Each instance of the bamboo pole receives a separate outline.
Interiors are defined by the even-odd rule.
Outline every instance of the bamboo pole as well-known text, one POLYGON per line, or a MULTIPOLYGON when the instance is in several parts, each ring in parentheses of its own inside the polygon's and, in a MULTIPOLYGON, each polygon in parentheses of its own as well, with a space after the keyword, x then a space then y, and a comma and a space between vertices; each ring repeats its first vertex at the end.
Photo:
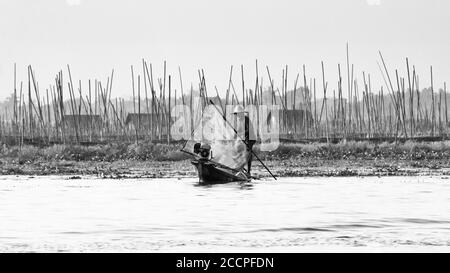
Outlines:
POLYGON ((295 137, 297 133, 297 127, 296 110, 296 99, 297 85, 299 77, 299 75, 298 73, 296 79, 294 83, 293 97, 292 102, 293 100, 293 110, 294 114, 293 116, 294 132, 295 137))
MULTIPOLYGON (((133 115, 137 114, 136 113, 136 109, 135 92, 135 79, 133 66, 131 66, 132 83, 132 87, 133 103, 133 115)), ((135 129, 135 142, 138 143, 138 125, 137 127, 135 123, 134 125, 135 129)))
POLYGON ((448 115, 447 100, 446 84, 446 82, 444 82, 444 95, 445 111, 445 128, 447 128, 448 124, 448 115))
POLYGON ((169 91, 168 98, 168 107, 167 124, 167 144, 170 144, 170 136, 171 118, 171 113, 170 115, 171 107, 171 75, 169 75, 168 78, 168 93, 169 91))
POLYGON ((438 116, 439 132, 440 136, 442 136, 442 131, 443 131, 441 115, 442 101, 442 90, 439 90, 439 94, 438 109, 438 116))
POLYGON ((138 93, 137 91, 138 101, 138 134, 140 135, 142 131, 141 130, 141 121, 142 123, 141 116, 141 105, 140 84, 140 75, 138 75, 137 80, 138 78, 138 83, 137 87, 138 93))
POLYGON ((431 84, 431 97, 432 101, 431 108, 431 117, 432 121, 431 136, 434 136, 435 130, 435 107, 434 96, 433 79, 433 70, 432 66, 430 66, 431 84))
MULTIPOLYGON (((348 124, 350 125, 348 129, 350 130, 351 128, 352 119, 351 104, 352 93, 351 86, 350 78, 349 61, 349 47, 347 42, 346 48, 346 52, 347 70, 347 78, 348 96, 348 124)), ((348 134, 351 132, 349 131, 346 132, 347 136, 345 137, 348 137, 348 134)))
POLYGON ((19 117, 20 126, 19 129, 20 133, 19 134, 20 139, 19 140, 20 150, 23 145, 24 132, 25 128, 23 110, 25 107, 22 106, 23 102, 24 104, 24 96, 22 88, 23 87, 23 83, 21 80, 20 88, 19 99, 19 103, 18 108, 19 106, 19 113, 18 111, 19 117))
POLYGON ((33 106, 31 92, 31 79, 30 70, 30 66, 28 66, 28 106, 29 124, 29 134, 32 142, 34 137, 33 120, 33 113, 32 108, 33 106))
POLYGON ((328 120, 328 111, 326 95, 327 89, 327 84, 325 81, 325 77, 324 64, 322 60, 321 64, 322 70, 322 83, 324 95, 322 106, 321 115, 322 117, 322 111, 324 106, 325 108, 325 117, 326 121, 325 125, 326 137, 327 143, 329 143, 329 139, 328 120))
POLYGON ((315 132, 317 138, 318 136, 318 129, 317 112, 317 106, 316 89, 316 80, 314 77, 314 116, 315 132))
MULTIPOLYGON (((150 111, 149 110, 148 93, 147 85, 146 72, 145 66, 146 66, 144 59, 142 60, 143 68, 143 78, 145 94, 146 113, 146 115, 145 128, 147 133, 150 128, 148 127, 149 125, 149 115, 150 111)), ((151 120, 151 117, 150 118, 151 120)))
POLYGON ((413 83, 411 82, 410 71, 409 61, 407 57, 406 59, 407 71, 409 91, 409 112, 410 130, 410 135, 412 138, 413 134, 414 122, 413 101, 413 93, 414 95, 413 88, 413 83))
POLYGON ((13 104, 13 113, 14 111, 13 117, 14 121, 13 130, 14 138, 14 142, 19 142, 17 141, 18 127, 18 115, 17 110, 18 112, 17 105, 17 82, 16 67, 16 63, 14 63, 14 85, 13 104))

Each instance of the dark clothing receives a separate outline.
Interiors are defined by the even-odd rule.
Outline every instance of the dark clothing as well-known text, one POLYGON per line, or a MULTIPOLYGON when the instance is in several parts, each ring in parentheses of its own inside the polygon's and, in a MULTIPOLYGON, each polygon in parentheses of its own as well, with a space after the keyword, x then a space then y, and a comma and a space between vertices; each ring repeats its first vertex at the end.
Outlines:
POLYGON ((240 131, 236 131, 237 135, 236 137, 240 138, 241 139, 245 142, 247 150, 249 154, 247 165, 247 171, 249 175, 250 175, 253 156, 252 150, 253 146, 256 142, 256 135, 254 131, 254 129, 249 117, 248 116, 244 116, 244 132, 242 132, 242 124, 238 123, 243 121, 238 119, 238 122, 237 120, 240 131), (242 138, 242 133, 244 133, 244 135, 242 138))
POLYGON ((250 140, 250 136, 252 137, 251 141, 255 141, 254 130, 253 126, 248 116, 245 116, 245 140, 248 141, 250 140), (253 135, 250 135, 251 134, 253 135))
POLYGON ((249 152, 249 156, 247 166, 247 170, 249 175, 250 175, 252 162, 253 156, 252 150, 253 146, 256 142, 255 138, 252 124, 248 116, 245 116, 245 140, 247 147, 247 151, 249 152), (250 132, 252 135, 251 134, 252 139, 250 139, 250 132))
POLYGON ((247 148, 249 152, 247 166, 247 171, 250 176, 250 172, 252 168, 253 152, 252 153, 253 149, 253 144, 255 144, 255 142, 253 139, 249 144, 248 146, 247 144, 247 148))

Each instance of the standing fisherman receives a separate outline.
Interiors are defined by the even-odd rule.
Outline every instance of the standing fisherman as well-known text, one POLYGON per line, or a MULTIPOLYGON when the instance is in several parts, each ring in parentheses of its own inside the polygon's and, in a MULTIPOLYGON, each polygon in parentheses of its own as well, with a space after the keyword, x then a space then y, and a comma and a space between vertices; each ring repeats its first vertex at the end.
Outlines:
POLYGON ((243 128, 245 133, 244 138, 245 144, 249 153, 249 156, 247 166, 247 171, 250 176, 253 156, 253 154, 252 150, 253 146, 256 142, 256 138, 254 134, 254 131, 253 126, 250 120, 248 111, 245 111, 244 107, 240 105, 237 105, 234 109, 233 113, 236 117, 237 125, 238 130, 237 131, 238 134, 242 134, 243 130, 242 131, 243 128))

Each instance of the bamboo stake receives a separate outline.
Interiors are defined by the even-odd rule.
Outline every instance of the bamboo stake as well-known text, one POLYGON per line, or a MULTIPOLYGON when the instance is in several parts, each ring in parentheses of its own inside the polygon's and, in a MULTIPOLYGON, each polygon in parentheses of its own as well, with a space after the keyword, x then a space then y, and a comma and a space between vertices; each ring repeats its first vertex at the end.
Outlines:
MULTIPOLYGON (((145 66, 146 66, 144 59, 142 60, 143 68, 143 78, 145 94, 146 113, 147 119, 145 123, 146 127, 145 128, 147 132, 149 128, 150 129, 148 126, 150 121, 148 120, 149 118, 149 114, 150 112, 149 109, 148 94, 147 83, 145 66)), ((151 117, 150 118, 151 120, 151 117)))
POLYGON ((294 115, 293 119, 294 129, 294 134, 295 136, 297 132, 297 128, 296 111, 296 99, 297 85, 299 77, 299 75, 298 73, 294 84, 293 97, 293 109, 294 115))
MULTIPOLYGON (((134 71, 133 66, 131 66, 132 84, 133 103, 133 113, 135 116, 136 112, 136 108, 135 93, 135 82, 134 71)), ((135 123, 134 125, 135 129, 135 142, 138 143, 138 125, 137 127, 135 123)))
POLYGON ((13 100, 13 104, 14 118, 13 116, 14 122, 13 131, 14 137, 14 141, 17 142, 17 138, 18 124, 18 117, 17 110, 18 112, 17 105, 17 86, 16 67, 16 63, 14 63, 14 89, 13 100))
POLYGON ((410 72, 410 68, 408 58, 406 58, 407 72, 409 89, 409 111, 410 129, 410 135, 412 138, 413 134, 414 121, 413 104, 413 83, 411 83, 410 72))
POLYGON ((169 88, 168 107, 167 124, 168 124, 167 129, 167 144, 170 144, 170 136, 171 118, 171 113, 170 115, 171 107, 171 75, 169 75, 168 80, 169 88))
POLYGON ((445 111, 445 127, 449 126, 448 125, 448 115, 447 100, 446 84, 446 82, 444 82, 444 95, 445 111))
MULTIPOLYGON (((347 77, 348 95, 348 124, 351 125, 352 120, 351 103, 352 93, 351 95, 350 79, 349 60, 349 47, 347 42, 346 48, 347 72, 347 77)), ((347 137, 350 132, 348 130, 347 135, 347 137)), ((349 130, 350 128, 352 126, 349 126, 349 130)))
MULTIPOLYGON (((325 114, 326 122, 325 126, 327 143, 329 143, 329 139, 328 124, 328 115, 326 94, 327 90, 327 84, 325 83, 325 79, 324 64, 322 60, 321 64, 322 68, 322 83, 323 87, 324 95, 322 106, 322 110, 325 105, 325 114)), ((322 115, 322 111, 321 112, 321 117, 322 115)))
POLYGON ((434 136, 435 126, 435 114, 434 97, 433 79, 433 70, 432 66, 430 66, 431 84, 431 97, 432 101, 431 110, 432 111, 431 114, 432 123, 431 136, 434 136))

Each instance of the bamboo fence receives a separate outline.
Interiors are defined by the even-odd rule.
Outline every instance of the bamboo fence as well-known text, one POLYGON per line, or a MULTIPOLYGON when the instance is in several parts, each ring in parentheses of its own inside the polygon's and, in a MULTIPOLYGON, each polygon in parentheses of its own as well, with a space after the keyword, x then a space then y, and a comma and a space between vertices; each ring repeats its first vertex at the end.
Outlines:
POLYGON ((203 69, 198 71, 198 87, 196 91, 192 83, 189 91, 184 90, 181 70, 178 66, 179 91, 173 89, 173 75, 168 74, 165 61, 161 77, 154 77, 152 64, 142 59, 142 68, 130 67, 132 101, 121 98, 111 98, 115 70, 105 80, 73 81, 70 66, 56 74, 53 84, 44 90, 40 88, 33 67, 27 66, 27 78, 19 83, 14 64, 14 87, 11 102, 4 105, 0 112, 0 142, 19 145, 28 144, 46 145, 56 143, 74 143, 91 144, 115 141, 146 141, 170 143, 174 140, 171 134, 171 126, 176 120, 170 115, 172 107, 182 105, 191 108, 189 124, 192 129, 199 119, 198 109, 204 109, 213 98, 225 115, 229 115, 226 105, 278 105, 280 110, 278 114, 281 140, 300 141, 381 140, 428 139, 447 139, 449 131, 446 82, 437 92, 433 78, 433 68, 430 67, 428 86, 422 89, 416 69, 406 57, 406 75, 400 75, 398 69, 390 72, 381 53, 378 65, 384 82, 377 90, 373 86, 370 73, 361 72, 359 81, 350 62, 347 46, 347 55, 345 67, 346 76, 342 76, 341 65, 337 64, 337 78, 330 84, 324 62, 321 63, 321 74, 320 78, 308 77, 305 65, 292 81, 288 81, 288 65, 282 69, 281 87, 276 87, 269 68, 266 66, 268 84, 264 85, 264 77, 255 61, 255 85, 250 89, 244 78, 244 65, 240 67, 241 90, 236 90, 233 78, 233 65, 230 70, 228 85, 223 97, 219 96, 219 89, 214 85, 214 95, 209 95, 203 69), (200 97, 200 104, 195 104, 195 96, 200 97))

